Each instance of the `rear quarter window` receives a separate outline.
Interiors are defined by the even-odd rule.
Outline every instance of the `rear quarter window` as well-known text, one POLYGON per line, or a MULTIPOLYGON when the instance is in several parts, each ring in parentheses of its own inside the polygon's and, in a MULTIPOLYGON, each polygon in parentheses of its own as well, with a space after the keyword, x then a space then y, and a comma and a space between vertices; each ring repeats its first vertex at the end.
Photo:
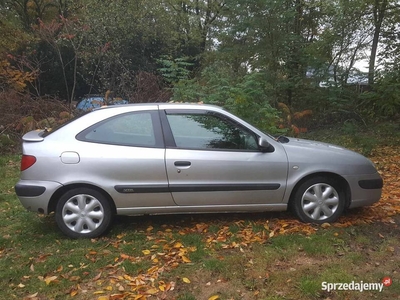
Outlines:
POLYGON ((157 112, 151 111, 141 111, 139 112, 134 112, 121 114, 107 119, 91 126, 80 133, 75 137, 79 140, 82 141, 105 144, 128 146, 149 147, 159 147, 163 146, 159 121, 157 112))

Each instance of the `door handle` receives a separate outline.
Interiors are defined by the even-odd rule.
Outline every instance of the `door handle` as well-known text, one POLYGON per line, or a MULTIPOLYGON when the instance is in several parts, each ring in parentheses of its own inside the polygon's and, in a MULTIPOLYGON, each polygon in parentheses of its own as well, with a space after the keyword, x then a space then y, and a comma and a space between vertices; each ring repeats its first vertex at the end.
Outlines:
POLYGON ((191 162, 189 161, 175 161, 174 164, 176 167, 187 167, 191 166, 191 162))

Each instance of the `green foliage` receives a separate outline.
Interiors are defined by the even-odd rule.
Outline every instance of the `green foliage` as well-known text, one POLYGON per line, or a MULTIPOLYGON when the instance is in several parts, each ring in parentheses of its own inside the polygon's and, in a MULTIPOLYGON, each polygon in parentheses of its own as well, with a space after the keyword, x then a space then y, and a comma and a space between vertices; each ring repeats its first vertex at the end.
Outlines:
POLYGON ((278 119, 278 111, 271 106, 270 88, 265 79, 265 73, 261 72, 252 72, 247 74, 242 77, 238 77, 228 68, 221 63, 217 63, 204 69, 199 80, 194 79, 188 80, 181 80, 173 88, 174 93, 173 98, 174 101, 197 102, 201 102, 223 106, 233 113, 243 118, 261 129, 269 131, 276 131, 276 123, 278 119))
POLYGON ((10 138, 9 135, 3 134, 0 133, 0 153, 4 153, 11 152, 11 151, 15 146, 15 141, 10 138))
POLYGON ((164 97, 149 96, 148 91, 164 88, 160 80, 153 77, 144 82, 141 74, 160 74, 174 93, 173 99, 177 101, 200 101, 222 105, 264 129, 273 130, 277 113, 273 108, 281 101, 295 111, 312 110, 316 125, 355 119, 363 121, 397 116, 400 104, 399 96, 398 68, 400 43, 398 38, 400 9, 395 0, 385 1, 385 10, 375 15, 383 18, 382 22, 374 19, 374 10, 384 3, 369 0, 335 1, 240 0, 220 1, 172 0, 166 1, 148 0, 126 1, 122 0, 106 1, 100 5, 98 0, 41 0, 2 0, 0 6, 3 18, 0 22, 0 32, 3 37, 0 44, 0 89, 19 89, 25 94, 53 95, 70 100, 89 94, 103 94, 107 90, 134 102, 163 101, 169 98, 169 89, 165 90, 164 97), (376 61, 381 67, 369 92, 362 95, 348 83, 355 78, 357 62, 369 59, 371 31, 381 32, 378 46, 385 50, 379 52, 376 61), (10 78, 14 80, 18 85, 9 84, 10 78))
POLYGON ((344 133, 350 136, 352 136, 353 143, 355 143, 360 150, 358 151, 360 152, 364 155, 368 156, 370 155, 372 151, 378 143, 377 139, 373 136, 367 136, 359 134, 362 130, 358 124, 353 120, 348 120, 350 121, 345 122, 342 129, 344 133))
POLYGON ((158 69, 158 70, 166 81, 171 84, 176 83, 180 80, 185 80, 189 78, 190 71, 189 69, 194 65, 190 61, 190 57, 177 58, 173 59, 168 56, 161 56, 161 58, 156 60, 162 67, 158 69))
POLYGON ((400 70, 393 70, 390 72, 386 73, 380 78, 374 86, 374 91, 364 93, 359 96, 363 100, 362 104, 371 114, 374 117, 380 116, 385 117, 392 117, 400 112, 400 70))

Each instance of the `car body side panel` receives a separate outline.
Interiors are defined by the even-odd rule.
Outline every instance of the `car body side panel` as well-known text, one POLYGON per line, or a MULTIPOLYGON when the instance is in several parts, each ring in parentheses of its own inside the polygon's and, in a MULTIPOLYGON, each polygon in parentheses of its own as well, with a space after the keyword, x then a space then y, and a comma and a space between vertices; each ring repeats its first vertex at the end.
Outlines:
POLYGON ((349 184, 351 191, 351 202, 349 208, 352 208, 364 206, 371 205, 376 202, 381 198, 382 188, 376 189, 365 189, 360 187, 359 182, 363 180, 378 180, 382 178, 378 172, 373 174, 346 175, 343 176, 349 184))
POLYGON ((288 171, 287 192, 284 198, 284 202, 288 203, 291 194, 296 185, 301 179, 314 174, 327 173, 335 174, 345 179, 349 183, 351 195, 351 200, 358 201, 363 198, 370 200, 365 200, 367 205, 378 201, 377 195, 381 193, 381 189, 373 190, 364 190, 360 188, 357 181, 349 179, 356 178, 360 180, 375 179, 379 179, 380 177, 373 165, 368 159, 361 155, 352 151, 336 146, 318 142, 301 140, 296 139, 292 139, 288 144, 283 144, 287 154, 289 162, 288 171))
POLYGON ((166 163, 170 187, 175 201, 179 205, 191 205, 195 206, 206 205, 225 205, 266 204, 281 203, 286 188, 287 162, 285 151, 278 149, 272 153, 228 151, 189 150, 180 149, 166 149, 166 163), (192 164, 188 167, 175 166, 176 161, 187 161, 192 164))
MULTIPOLYGON (((116 207, 124 208, 129 207, 152 206, 166 206, 175 205, 171 195, 168 189, 168 182, 164 164, 165 149, 133 147, 125 146, 116 146, 83 142, 79 142, 80 146, 78 151, 80 155, 81 161, 76 167, 76 178, 83 177, 85 182, 93 182, 100 186, 111 195, 114 200, 116 207), (81 175, 86 173, 86 177, 81 175)), ((73 166, 65 166, 72 168, 67 172, 69 177, 62 180, 68 184, 75 182, 72 170, 73 166)))
POLYGON ((168 182, 166 174, 164 161, 165 149, 161 148, 147 148, 109 145, 76 141, 71 141, 67 147, 60 147, 58 143, 44 142, 24 145, 25 152, 36 154, 37 161, 34 166, 21 173, 21 179, 26 182, 40 177, 42 181, 59 182, 63 185, 84 184, 96 186, 106 191, 114 200, 117 207, 160 206, 175 205, 169 191, 163 192, 159 188, 154 194, 148 191, 155 187, 163 187, 168 188, 168 182), (63 163, 60 156, 66 150, 79 153, 80 161, 76 164, 69 164, 63 163), (116 190, 115 186, 121 186, 131 189, 121 193, 116 190), (132 187, 141 187, 138 190, 132 187))
POLYGON ((45 191, 40 195, 30 196, 26 195, 22 196, 17 194, 19 199, 21 203, 27 210, 45 214, 49 214, 48 207, 49 200, 56 190, 62 187, 60 183, 52 181, 23 180, 21 178, 16 185, 20 185, 24 187, 35 186, 44 187, 45 191))
POLYGON ((283 211, 287 209, 287 205, 282 203, 278 204, 255 204, 233 205, 210 205, 188 206, 175 206, 143 207, 117 208, 117 213, 121 215, 131 215, 154 214, 183 214, 190 213, 194 214, 201 213, 212 213, 235 212, 251 212, 274 211, 283 211))

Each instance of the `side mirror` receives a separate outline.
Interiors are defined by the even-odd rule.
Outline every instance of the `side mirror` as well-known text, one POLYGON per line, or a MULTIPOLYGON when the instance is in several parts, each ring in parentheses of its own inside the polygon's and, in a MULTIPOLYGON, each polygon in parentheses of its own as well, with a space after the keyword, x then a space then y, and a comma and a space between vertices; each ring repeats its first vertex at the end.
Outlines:
POLYGON ((267 139, 263 137, 259 137, 258 142, 259 150, 260 148, 261 152, 267 152, 269 153, 274 152, 275 149, 274 148, 267 140, 267 139))

